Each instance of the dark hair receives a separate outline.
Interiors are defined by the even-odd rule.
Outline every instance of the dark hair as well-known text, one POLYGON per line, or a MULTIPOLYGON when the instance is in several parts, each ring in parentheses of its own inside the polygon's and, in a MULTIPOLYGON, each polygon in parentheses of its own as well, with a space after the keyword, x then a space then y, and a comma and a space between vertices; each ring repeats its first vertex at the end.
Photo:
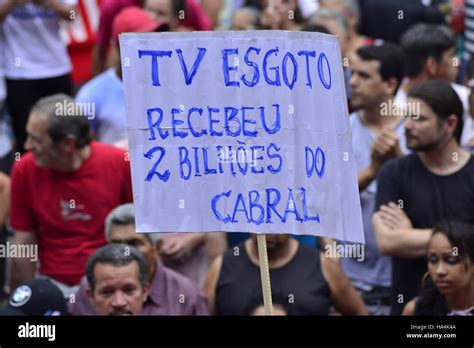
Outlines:
POLYGON ((314 24, 308 23, 310 24, 306 24, 302 27, 301 31, 314 32, 318 32, 328 34, 330 34, 329 30, 324 26, 316 24, 314 24))
POLYGON ((298 2, 296 2, 296 6, 294 10, 294 22, 297 23, 304 23, 305 19, 302 12, 300 7, 299 6, 298 2))
POLYGON ((402 35, 400 43, 405 52, 405 72, 408 77, 415 77, 420 74, 426 61, 430 57, 434 57, 438 63, 441 59, 444 52, 456 46, 456 38, 453 32, 448 26, 421 23, 415 25, 409 29, 402 35))
POLYGON ((175 17, 179 19, 179 17, 181 13, 181 11, 187 11, 186 0, 170 0, 172 4, 172 12, 175 17))
POLYGON ((420 99, 431 107, 440 122, 445 121, 450 115, 454 114, 458 119, 458 123, 456 128, 453 133, 453 135, 459 144, 463 128, 463 105, 459 97, 449 83, 441 80, 427 80, 418 86, 414 87, 408 94, 409 97, 420 99))
MULTIPOLYGON (((47 117, 49 121, 48 133, 54 143, 57 143, 66 138, 67 136, 72 135, 76 138, 76 144, 77 148, 82 148, 87 145, 92 141, 92 135, 88 121, 84 111, 84 104, 76 103, 73 98, 65 94, 56 94, 38 100, 32 107, 31 112, 37 113, 47 117)), ((93 117, 94 115, 86 115, 93 117)))
POLYGON ((137 248, 130 245, 119 243, 111 243, 95 251, 90 257, 87 262, 86 269, 86 274, 91 290, 94 291, 95 287, 95 282, 94 271, 96 264, 100 263, 107 264, 118 267, 125 266, 135 261, 138 263, 139 269, 139 280, 142 286, 148 283, 147 276, 147 264, 144 257, 137 248))
POLYGON ((457 248, 457 252, 460 258, 468 258, 474 262, 474 225, 466 222, 452 221, 447 222, 443 222, 439 224, 434 228, 433 232, 433 236, 438 233, 443 234, 448 240, 452 246, 457 248))
POLYGON ((379 73, 383 81, 387 81, 391 78, 395 78, 397 82, 395 93, 398 89, 402 81, 404 74, 404 54, 402 49, 397 45, 387 42, 385 42, 379 45, 372 45, 359 48, 357 51, 358 56, 364 61, 375 60, 380 62, 379 73))
MULTIPOLYGON (((458 255, 463 259, 469 258, 474 263, 474 225, 466 222, 452 221, 439 223, 433 230, 432 238, 437 233, 444 234, 452 246, 457 248, 458 255)), ((422 283, 422 288, 420 296, 416 302, 415 307, 415 315, 445 315, 450 311, 444 297, 437 289, 429 273, 422 283)))

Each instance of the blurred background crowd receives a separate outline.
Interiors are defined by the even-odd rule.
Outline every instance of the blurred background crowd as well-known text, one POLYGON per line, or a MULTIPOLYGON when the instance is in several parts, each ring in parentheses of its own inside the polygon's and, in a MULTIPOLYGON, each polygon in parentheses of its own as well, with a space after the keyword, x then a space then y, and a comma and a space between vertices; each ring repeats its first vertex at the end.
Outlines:
POLYGON ((307 236, 267 235, 267 242, 275 315, 474 315, 474 122, 474 0, 0 0, 0 298, 3 315, 258 315, 264 313, 256 237, 243 233, 162 233, 136 234, 118 35, 124 32, 256 30, 306 31, 337 35, 340 45, 366 242, 362 255, 330 254, 329 249, 350 250, 343 242, 307 236), (80 113, 67 111, 76 103, 90 107, 80 113))

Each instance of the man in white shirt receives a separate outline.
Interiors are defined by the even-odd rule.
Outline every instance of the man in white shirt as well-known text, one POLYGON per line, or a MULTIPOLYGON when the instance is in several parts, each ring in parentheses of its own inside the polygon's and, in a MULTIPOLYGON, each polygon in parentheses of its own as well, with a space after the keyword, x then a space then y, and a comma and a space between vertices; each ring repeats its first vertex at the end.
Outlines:
POLYGON ((3 34, 3 72, 6 79, 7 95, 6 102, 11 116, 18 152, 24 152, 23 146, 26 139, 26 123, 31 106, 42 97, 58 93, 72 94, 72 86, 70 77, 71 65, 66 48, 59 35, 59 19, 72 20, 76 17, 75 10, 76 0, 0 0, 0 23, 3 34))

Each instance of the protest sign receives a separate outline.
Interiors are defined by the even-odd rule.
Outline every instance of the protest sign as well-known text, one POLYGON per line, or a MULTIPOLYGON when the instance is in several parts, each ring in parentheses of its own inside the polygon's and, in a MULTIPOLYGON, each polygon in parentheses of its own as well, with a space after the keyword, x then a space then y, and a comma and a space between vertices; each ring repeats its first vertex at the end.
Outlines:
POLYGON ((266 233, 284 233, 326 236, 354 242, 364 242, 356 169, 352 149, 340 50, 336 36, 305 32, 259 31, 255 32, 217 32, 121 34, 120 43, 135 207, 137 232, 201 232, 216 231, 266 233))

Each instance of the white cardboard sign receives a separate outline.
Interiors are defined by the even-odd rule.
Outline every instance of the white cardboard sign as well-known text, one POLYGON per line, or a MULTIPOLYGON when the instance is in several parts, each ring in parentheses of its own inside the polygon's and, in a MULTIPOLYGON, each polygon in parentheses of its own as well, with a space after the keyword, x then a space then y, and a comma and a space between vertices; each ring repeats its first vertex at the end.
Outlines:
POLYGON ((124 34, 120 36, 120 43, 137 228, 137 232, 198 232, 219 231, 329 236, 341 240, 364 242, 356 168, 352 151, 350 130, 339 44, 335 36, 307 32, 252 31, 248 32, 216 32, 124 34))

